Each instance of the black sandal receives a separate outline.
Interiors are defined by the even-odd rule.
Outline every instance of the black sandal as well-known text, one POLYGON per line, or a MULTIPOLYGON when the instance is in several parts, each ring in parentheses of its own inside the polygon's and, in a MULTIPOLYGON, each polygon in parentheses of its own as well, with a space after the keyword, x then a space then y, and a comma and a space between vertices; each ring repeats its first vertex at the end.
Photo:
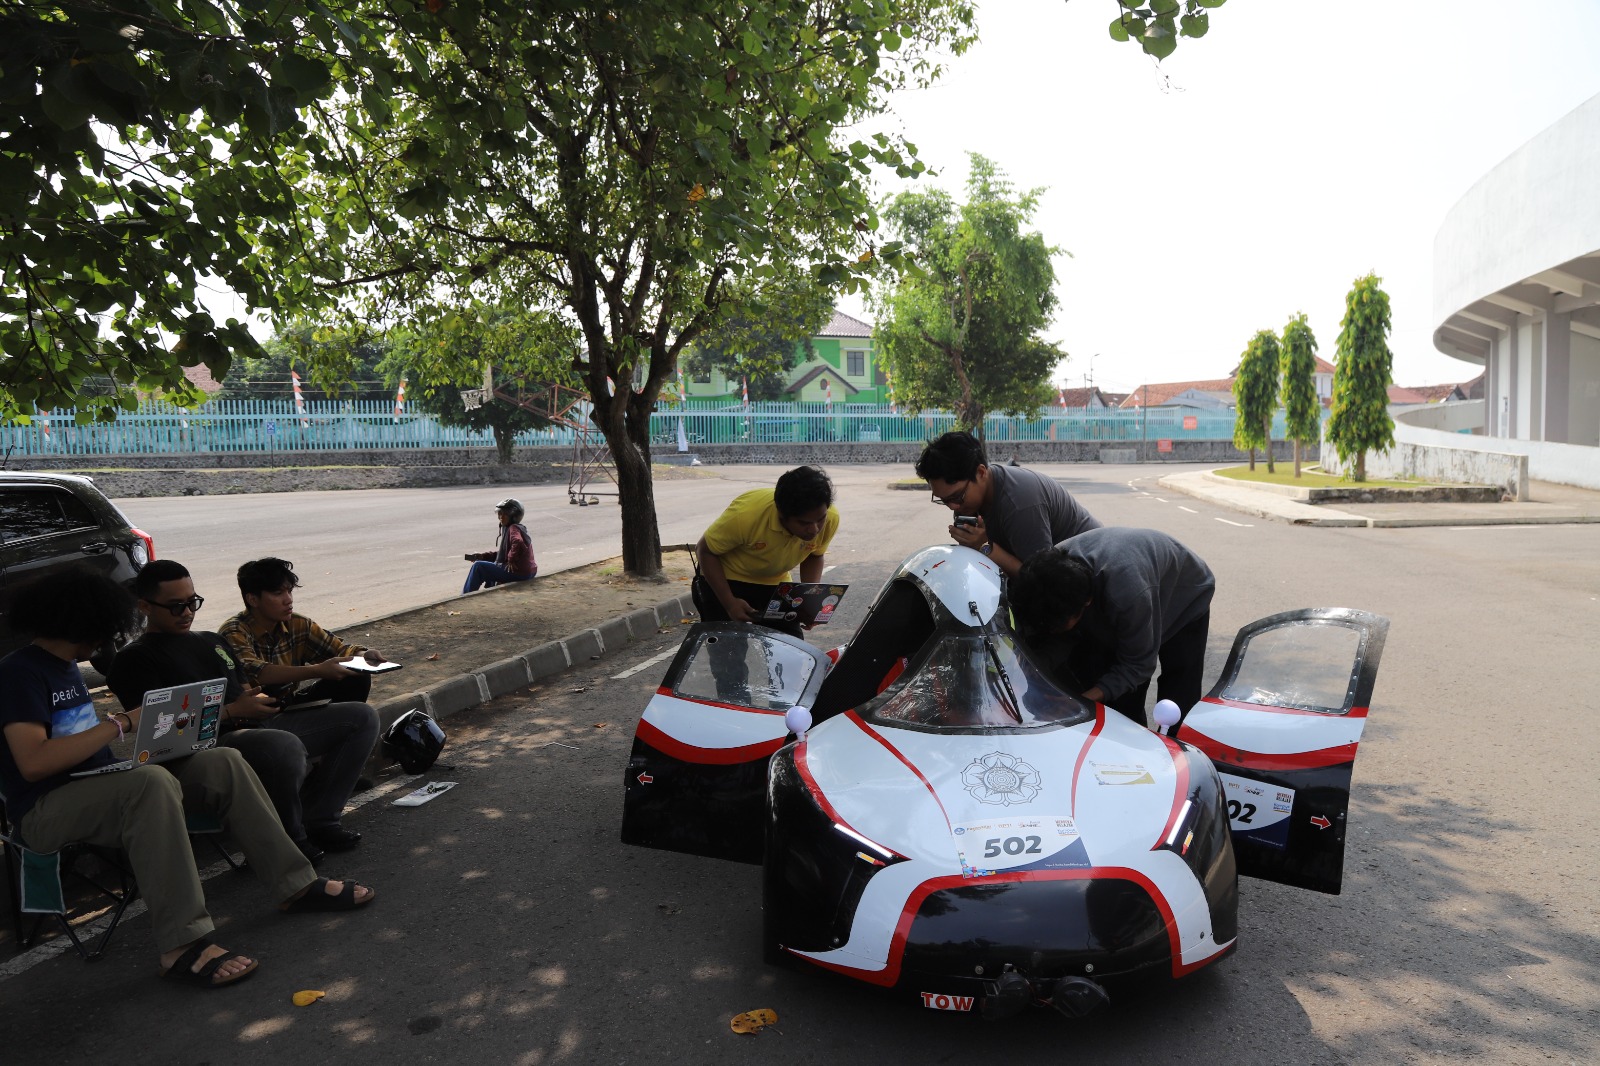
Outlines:
POLYGON ((237 952, 230 951, 209 960, 197 971, 191 968, 199 961, 206 949, 214 945, 209 939, 202 937, 194 942, 170 967, 160 971, 160 977, 178 979, 207 988, 219 988, 246 978, 257 970, 258 960, 251 959, 249 967, 242 972, 219 980, 214 977, 217 971, 229 961, 246 957, 237 952))
POLYGON ((342 890, 337 894, 331 895, 325 890, 330 878, 318 878, 296 898, 280 905, 279 909, 285 913, 340 912, 353 910, 366 905, 375 898, 375 891, 367 887, 368 896, 360 900, 356 899, 357 882, 344 878, 342 890))

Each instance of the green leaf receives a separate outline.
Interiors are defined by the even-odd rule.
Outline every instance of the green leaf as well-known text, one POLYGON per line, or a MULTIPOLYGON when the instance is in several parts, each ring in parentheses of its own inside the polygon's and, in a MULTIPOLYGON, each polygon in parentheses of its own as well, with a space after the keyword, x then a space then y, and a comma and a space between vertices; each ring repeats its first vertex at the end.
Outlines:
POLYGON ((331 75, 328 66, 320 59, 292 52, 282 57, 275 65, 274 82, 280 79, 302 96, 311 95, 330 83, 331 75))
POLYGON ((748 29, 743 32, 741 40, 744 51, 751 56, 759 56, 765 51, 760 35, 753 30, 748 29))
POLYGON ((1205 36, 1209 28, 1209 16, 1203 12, 1190 15, 1184 15, 1180 21, 1180 31, 1182 36, 1193 38, 1199 38, 1205 36))
POLYGON ((1123 18, 1119 17, 1111 22, 1109 26, 1109 32, 1112 39, 1118 42, 1127 42, 1130 38, 1129 29, 1123 18))

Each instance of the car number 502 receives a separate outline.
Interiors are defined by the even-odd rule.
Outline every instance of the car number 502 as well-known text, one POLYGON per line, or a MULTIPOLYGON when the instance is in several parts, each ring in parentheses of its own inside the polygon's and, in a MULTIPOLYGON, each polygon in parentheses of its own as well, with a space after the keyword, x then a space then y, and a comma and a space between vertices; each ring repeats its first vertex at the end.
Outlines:
POLYGON ((1031 835, 1023 837, 991 838, 985 841, 984 857, 991 858, 1004 854, 1010 855, 1042 854, 1040 837, 1031 835))
POLYGON ((1257 809, 1256 804, 1246 803, 1242 804, 1236 800, 1229 800, 1227 804, 1230 820, 1245 824, 1251 824, 1257 809))

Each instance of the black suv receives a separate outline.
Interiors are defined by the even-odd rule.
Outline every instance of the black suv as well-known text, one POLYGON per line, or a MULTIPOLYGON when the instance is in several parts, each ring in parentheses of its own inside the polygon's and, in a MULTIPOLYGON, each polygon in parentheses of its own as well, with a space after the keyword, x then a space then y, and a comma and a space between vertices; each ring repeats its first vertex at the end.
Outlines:
MULTIPOLYGON (((69 565, 87 564, 126 584, 155 555, 151 536, 132 526, 120 510, 85 477, 39 473, 0 472, 0 657, 11 652, 28 641, 15 629, 10 612, 15 589, 29 579, 69 565)), ((103 674, 116 650, 108 647, 92 658, 91 663, 103 674)))

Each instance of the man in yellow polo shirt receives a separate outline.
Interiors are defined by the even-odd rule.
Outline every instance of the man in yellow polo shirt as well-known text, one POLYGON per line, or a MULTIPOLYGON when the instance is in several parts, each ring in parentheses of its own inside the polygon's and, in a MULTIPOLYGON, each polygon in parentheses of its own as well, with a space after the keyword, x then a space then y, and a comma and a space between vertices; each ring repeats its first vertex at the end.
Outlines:
POLYGON ((773 489, 753 490, 739 495, 707 529, 697 545, 700 574, 692 586, 694 601, 704 621, 758 622, 799 637, 799 624, 763 620, 760 616, 776 588, 797 565, 801 582, 821 581, 825 551, 838 529, 839 513, 833 506, 834 488, 824 471, 805 465, 782 474, 773 489))

